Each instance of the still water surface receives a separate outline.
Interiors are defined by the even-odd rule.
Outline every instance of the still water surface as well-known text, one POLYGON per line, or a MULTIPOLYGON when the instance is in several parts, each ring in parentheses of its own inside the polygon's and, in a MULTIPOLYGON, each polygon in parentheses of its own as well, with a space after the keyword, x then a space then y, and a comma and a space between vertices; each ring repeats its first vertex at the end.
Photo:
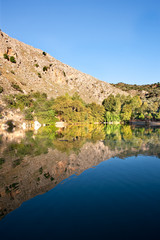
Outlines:
POLYGON ((0 227, 0 233, 1 239, 120 239, 159 239, 160 233, 160 135, 160 129, 131 128, 130 126, 90 126, 86 127, 74 127, 63 130, 56 131, 50 128, 45 128, 36 133, 31 131, 27 132, 1 133, 0 149, 1 153, 0 162, 0 212, 1 216, 0 227))

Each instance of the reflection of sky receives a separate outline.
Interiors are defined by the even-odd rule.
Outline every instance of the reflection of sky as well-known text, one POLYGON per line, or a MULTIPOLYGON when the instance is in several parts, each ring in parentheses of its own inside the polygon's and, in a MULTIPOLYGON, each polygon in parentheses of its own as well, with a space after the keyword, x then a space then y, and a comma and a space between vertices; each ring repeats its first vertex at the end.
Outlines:
POLYGON ((5 217, 0 223, 1 237, 5 239, 48 239, 54 237, 53 239, 84 239, 84 235, 86 239, 139 239, 139 235, 143 237, 140 239, 152 239, 153 235, 157 236, 159 232, 160 196, 160 177, 159 173, 160 165, 160 161, 155 157, 149 157, 139 156, 127 158, 125 162, 118 158, 111 159, 100 164, 95 168, 88 169, 78 176, 58 185, 50 191, 42 195, 40 195, 22 204, 22 206, 5 217))
POLYGON ((141 84, 155 82, 159 82, 160 72, 159 68, 160 60, 160 1, 158 0, 136 0, 132 1, 124 0, 76 0, 64 0, 54 1, 48 0, 44 2, 36 0, 34 1, 15 1, 5 0, 0 6, 0 21, 3 32, 4 31, 13 37, 40 49, 44 50, 63 62, 102 80, 110 82, 117 82, 124 81, 128 83, 132 83, 141 84))

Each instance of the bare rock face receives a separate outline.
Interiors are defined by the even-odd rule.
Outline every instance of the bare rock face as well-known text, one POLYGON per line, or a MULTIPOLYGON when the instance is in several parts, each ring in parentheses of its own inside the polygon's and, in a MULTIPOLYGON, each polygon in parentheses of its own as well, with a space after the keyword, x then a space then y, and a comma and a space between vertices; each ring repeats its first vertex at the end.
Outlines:
POLYGON ((32 47, 8 36, 8 35, 0 31, 0 73, 1 71, 0 80, 0 86, 2 86, 4 90, 0 95, 0 97, 6 94, 13 94, 18 93, 16 89, 13 88, 13 83, 18 85, 22 89, 24 93, 27 93, 35 91, 44 92, 50 97, 56 98, 58 96, 68 93, 71 95, 76 92, 80 95, 82 99, 88 103, 95 102, 100 103, 110 94, 122 94, 127 95, 127 93, 116 88, 112 86, 108 83, 101 81, 91 76, 81 72, 67 65, 62 63, 43 51, 32 47), (12 55, 16 61, 15 63, 7 59, 3 58, 5 53, 10 58, 12 55))

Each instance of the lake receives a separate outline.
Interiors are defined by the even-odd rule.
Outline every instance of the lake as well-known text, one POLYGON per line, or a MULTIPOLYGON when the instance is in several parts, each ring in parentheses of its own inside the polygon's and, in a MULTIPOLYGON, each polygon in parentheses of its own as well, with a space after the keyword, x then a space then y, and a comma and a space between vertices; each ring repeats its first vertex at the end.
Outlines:
POLYGON ((149 128, 124 125, 110 125, 106 126, 100 125, 89 125, 87 126, 74 126, 58 130, 51 126, 41 128, 35 132, 30 130, 25 132, 21 130, 16 130, 12 132, 3 131, 0 135, 0 235, 1 239, 74 239, 124 239, 128 240, 133 239, 159 239, 160 227, 160 128, 149 128))

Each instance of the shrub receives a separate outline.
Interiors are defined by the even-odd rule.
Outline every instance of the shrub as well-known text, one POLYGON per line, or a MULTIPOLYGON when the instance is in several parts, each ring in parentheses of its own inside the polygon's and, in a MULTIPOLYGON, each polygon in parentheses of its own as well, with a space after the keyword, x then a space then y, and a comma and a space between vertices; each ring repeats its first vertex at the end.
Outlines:
POLYGON ((15 63, 16 63, 16 61, 14 57, 15 56, 11 56, 10 58, 10 62, 15 63))
POLYGON ((0 87, 0 93, 4 92, 3 91, 3 87, 1 85, 0 87))
POLYGON ((141 114, 138 116, 139 119, 144 120, 145 118, 144 114, 143 113, 139 113, 141 114))
POLYGON ((45 56, 46 56, 46 52, 43 51, 42 55, 43 54, 45 56))
POLYGON ((38 64, 34 64, 36 65, 34 66, 38 68, 40 66, 38 64))
POLYGON ((9 120, 5 123, 8 125, 8 129, 12 130, 15 126, 16 125, 14 125, 12 120, 9 120))
POLYGON ((47 98, 47 94, 46 93, 42 93, 42 98, 48 99, 47 98))
POLYGON ((49 172, 45 173, 44 172, 44 177, 48 179, 50 176, 49 172))
POLYGON ((5 159, 4 158, 0 158, 0 165, 1 165, 5 163, 5 159))
POLYGON ((47 71, 48 67, 46 66, 44 66, 43 69, 43 71, 47 71))
POLYGON ((3 56, 5 57, 3 58, 9 60, 9 58, 8 54, 5 53, 3 56))
POLYGON ((39 173, 42 174, 43 172, 43 168, 41 168, 43 167, 39 168, 39 173))
POLYGON ((16 103, 13 95, 9 95, 5 97, 5 102, 7 103, 8 107, 13 108, 17 107, 16 106, 16 103))
POLYGON ((33 120, 33 117, 32 113, 28 112, 27 114, 26 112, 25 119, 26 120, 33 120))
POLYGON ((38 77, 41 78, 42 78, 41 74, 38 72, 38 77))
POLYGON ((12 69, 11 72, 12 74, 16 74, 15 73, 12 69))
POLYGON ((23 92, 19 85, 14 83, 12 83, 11 86, 12 87, 16 90, 20 92, 23 92))
POLYGON ((14 168, 19 165, 21 164, 22 160, 21 158, 14 160, 12 164, 13 168, 14 168))
POLYGON ((64 70, 63 73, 64 77, 66 77, 66 74, 64 70))

